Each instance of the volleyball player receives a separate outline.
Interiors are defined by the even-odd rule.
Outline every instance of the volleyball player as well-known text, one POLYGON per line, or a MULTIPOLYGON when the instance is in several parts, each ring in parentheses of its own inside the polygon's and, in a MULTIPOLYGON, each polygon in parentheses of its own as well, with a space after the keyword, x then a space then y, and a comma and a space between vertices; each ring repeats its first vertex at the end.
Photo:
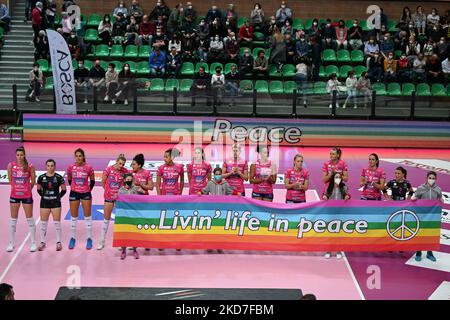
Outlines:
POLYGON ((309 185, 309 172, 303 166, 304 159, 302 155, 298 154, 294 157, 293 167, 285 172, 284 178, 285 186, 287 190, 286 195, 286 203, 302 203, 306 202, 306 191, 309 185))
POLYGON ((240 158, 241 148, 239 144, 234 144, 232 148, 233 154, 233 158, 225 161, 222 166, 222 177, 228 182, 230 186, 234 188, 234 193, 245 197, 244 181, 248 181, 248 162, 244 159, 240 158))
POLYGON ((396 201, 409 200, 414 193, 414 191, 409 181, 406 180, 407 176, 407 170, 402 167, 397 167, 395 170, 395 179, 390 180, 383 188, 383 193, 386 200, 394 200, 396 201), (391 196, 388 195, 388 190, 391 190, 391 196))
POLYGON ((40 206, 40 244, 38 250, 43 251, 46 246, 46 240, 45 240, 50 213, 52 215, 56 232, 56 251, 62 251, 61 236, 61 199, 66 193, 65 179, 60 174, 56 173, 56 162, 52 159, 46 160, 46 172, 38 177, 37 190, 41 197, 40 206))
POLYGON ((11 216, 10 221, 10 240, 7 248, 7 252, 13 252, 15 245, 15 235, 18 215, 21 204, 25 214, 29 228, 31 243, 30 251, 34 253, 37 249, 35 238, 35 222, 33 218, 33 203, 32 192, 36 179, 35 169, 33 164, 29 163, 26 157, 26 153, 24 147, 20 147, 16 149, 16 160, 8 164, 7 170, 8 176, 8 180, 11 186, 10 199, 10 212, 11 216))
POLYGON ((130 172, 133 176, 133 180, 136 186, 142 188, 144 192, 143 194, 148 195, 149 191, 153 191, 154 185, 152 175, 149 171, 143 168, 145 163, 145 159, 143 154, 137 154, 133 159, 131 166, 132 166, 132 170, 130 172))
POLYGON ((275 165, 269 160, 269 148, 266 146, 262 146, 258 145, 256 150, 259 155, 259 160, 255 163, 250 166, 250 181, 253 185, 252 198, 265 201, 272 202, 273 200, 273 186, 276 182, 277 174, 277 169, 275 165))
POLYGON ((385 171, 379 167, 379 158, 377 154, 373 153, 369 155, 369 167, 362 170, 360 180, 360 185, 363 189, 361 196, 361 200, 381 200, 381 191, 384 189, 386 176, 385 171))
POLYGON ((71 189, 69 196, 71 216, 70 234, 69 249, 74 249, 76 242, 75 235, 76 237, 76 223, 77 225, 79 207, 81 202, 84 213, 84 218, 86 222, 87 236, 86 249, 88 250, 92 249, 93 242, 92 241, 92 217, 91 213, 92 209, 92 194, 91 192, 95 185, 95 173, 93 167, 87 163, 84 150, 79 148, 74 151, 75 157, 75 162, 67 168, 67 178, 71 189))
POLYGON ((205 188, 208 182, 211 181, 212 169, 211 165, 205 161, 205 157, 203 148, 197 146, 194 150, 194 154, 193 161, 187 165, 187 171, 189 183, 189 194, 192 195, 197 194, 202 191, 203 188, 205 188))
POLYGON ((330 155, 330 160, 324 163, 322 167, 322 180, 325 184, 322 193, 325 192, 332 177, 336 172, 341 174, 341 177, 344 182, 347 182, 349 177, 348 172, 348 167, 345 161, 341 159, 342 155, 342 151, 339 147, 335 147, 330 150, 329 157, 330 155))

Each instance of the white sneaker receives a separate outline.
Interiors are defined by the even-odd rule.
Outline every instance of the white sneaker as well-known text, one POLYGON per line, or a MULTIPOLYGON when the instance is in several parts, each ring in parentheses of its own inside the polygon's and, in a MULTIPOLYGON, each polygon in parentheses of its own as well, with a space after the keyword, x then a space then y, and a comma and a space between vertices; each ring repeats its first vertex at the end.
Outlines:
POLYGON ((339 251, 337 254, 336 252, 336 257, 337 259, 341 259, 342 257, 342 255, 339 251))
POLYGON ((327 259, 330 259, 331 257, 331 253, 329 252, 325 252, 327 253, 323 256, 327 259))
POLYGON ((122 91, 120 91, 116 93, 115 96, 118 97, 122 94, 122 91))
POLYGON ((109 101, 109 97, 107 96, 105 96, 104 100, 105 102, 109 101))
POLYGON ((329 108, 332 108, 332 104, 331 105, 330 103, 329 108))
POLYGON ((30 250, 30 252, 35 252, 37 250, 37 246, 35 242, 34 241, 31 245, 30 250))
POLYGON ((345 109, 346 108, 346 104, 344 104, 342 108, 345 109))
POLYGON ((14 249, 14 244, 13 242, 9 242, 8 246, 6 250, 8 252, 12 252, 14 249))
POLYGON ((357 104, 355 104, 354 107, 355 110, 357 108, 357 104))
POLYGON ((114 98, 112 101, 112 104, 116 104, 116 100, 114 98))
POLYGON ((339 104, 337 102, 336 105, 336 109, 339 108, 339 104))
POLYGON ((35 101, 38 102, 40 102, 40 99, 37 97, 35 97, 35 101))
POLYGON ((105 245, 105 241, 103 240, 101 240, 98 245, 97 248, 97 250, 101 250, 103 249, 105 245))
POLYGON ((88 104, 88 100, 86 98, 84 101, 84 104, 88 104))
POLYGON ((124 101, 124 105, 128 105, 128 100, 126 98, 124 101))

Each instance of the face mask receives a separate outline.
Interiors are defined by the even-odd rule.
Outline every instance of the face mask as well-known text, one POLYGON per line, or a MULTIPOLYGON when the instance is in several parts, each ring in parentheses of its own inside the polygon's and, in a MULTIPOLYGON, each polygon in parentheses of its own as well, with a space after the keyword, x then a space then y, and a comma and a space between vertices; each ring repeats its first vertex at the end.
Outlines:
POLYGON ((128 71, 129 69, 129 67, 124 67, 124 70, 128 71))
POLYGON ((332 25, 330 24, 325 25, 328 27, 329 27, 332 25))
POLYGON ((335 178, 334 181, 336 185, 339 185, 341 183, 341 179, 339 178, 335 178))
POLYGON ((357 24, 353 24, 354 28, 355 27, 359 26, 357 24))
POLYGON ((390 58, 388 59, 393 59, 393 56, 391 55, 387 56, 390 58))
POLYGON ((299 39, 303 42, 305 41, 305 38, 303 38, 299 39))
POLYGON ((108 71, 111 72, 112 72, 112 68, 108 68, 108 71))
POLYGON ((33 68, 34 71, 38 71, 38 68, 36 67, 33 68))
POLYGON ((157 36, 161 36, 161 33, 159 32, 158 31, 157 36))
POLYGON ((236 37, 234 36, 230 39, 235 40, 236 40, 236 37))
POLYGON ((440 40, 440 43, 443 44, 444 44, 445 41, 444 40, 440 40))
POLYGON ((285 5, 281 5, 281 8, 284 9, 287 7, 285 5))
POLYGON ((247 52, 246 51, 245 56, 249 56, 249 53, 247 52))
POLYGON ((71 35, 71 38, 75 38, 75 35, 71 35))
POLYGON ((105 19, 105 22, 109 22, 110 20, 109 19, 105 19))
POLYGON ((388 38, 389 37, 384 37, 384 40, 387 40, 388 38))
POLYGON ((271 20, 271 23, 274 24, 277 22, 275 20, 271 20))
POLYGON ((257 10, 259 10, 259 7, 257 6, 254 8, 257 10))
POLYGON ((435 184, 435 179, 428 178, 428 183, 431 187, 432 186, 435 184))
POLYGON ((220 181, 222 179, 222 175, 214 175, 214 179, 217 181, 220 181))
POLYGON ((409 28, 412 29, 413 29, 414 26, 413 25, 409 25, 409 28))
POLYGON ((369 41, 370 44, 374 44, 374 41, 372 40, 369 41))
POLYGON ((83 64, 78 64, 79 68, 83 68, 83 64))
POLYGON ((131 186, 133 182, 134 181, 125 181, 125 184, 130 187, 131 187, 131 186))
POLYGON ((219 41, 219 38, 217 37, 216 36, 215 41, 219 41))
POLYGON ((317 22, 314 22, 313 25, 316 26, 317 26, 317 22))
POLYGON ((123 4, 120 4, 119 7, 122 8, 123 8, 123 4))
POLYGON ((193 8, 191 4, 190 6, 187 7, 190 9, 192 9, 193 8))

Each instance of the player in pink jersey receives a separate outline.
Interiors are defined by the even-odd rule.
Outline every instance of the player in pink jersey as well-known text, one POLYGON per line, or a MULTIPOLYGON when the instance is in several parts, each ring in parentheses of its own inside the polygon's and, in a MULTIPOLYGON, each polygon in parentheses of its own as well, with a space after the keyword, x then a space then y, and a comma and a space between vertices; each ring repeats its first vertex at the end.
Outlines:
POLYGON ((137 154, 133 159, 131 166, 132 166, 132 170, 130 171, 133 175, 134 182, 137 187, 141 187, 144 191, 144 194, 147 195, 153 190, 154 186, 152 175, 149 171, 143 168, 145 163, 145 159, 143 154, 137 154))
POLYGON ((255 163, 250 166, 250 181, 253 185, 252 198, 272 202, 273 200, 273 186, 276 182, 277 174, 277 169, 275 165, 270 162, 269 157, 269 148, 266 146, 260 146, 258 145, 256 150, 259 155, 260 159, 255 163))
POLYGON ((212 168, 210 164, 207 162, 205 160, 204 150, 200 147, 196 147, 194 150, 194 158, 192 162, 187 165, 187 171, 189 182, 189 195, 197 194, 202 191, 202 189, 206 187, 208 181, 211 181, 212 168))
POLYGON ((233 158, 228 160, 223 163, 222 170, 223 174, 222 177, 228 182, 231 187, 234 187, 234 192, 239 195, 245 196, 244 181, 248 181, 248 164, 246 160, 240 158, 241 147, 237 144, 234 144, 232 148, 233 152, 233 158))
POLYGON ((106 236, 108 229, 112 211, 113 211, 118 194, 119 189, 123 186, 124 174, 128 172, 128 170, 124 168, 126 161, 124 154, 120 154, 116 160, 116 164, 108 167, 103 171, 102 181, 102 185, 104 189, 104 218, 102 230, 100 240, 96 250, 100 250, 104 249, 106 236))
POLYGON ((303 168, 303 164, 304 160, 302 155, 298 154, 294 158, 294 164, 293 168, 286 171, 284 177, 285 181, 285 186, 287 190, 286 195, 286 203, 301 203, 306 202, 306 195, 305 193, 308 188, 309 184, 309 171, 303 168))
POLYGON ((165 163, 158 168, 157 175, 157 195, 181 195, 184 187, 184 169, 182 164, 174 163, 173 159, 179 155, 179 150, 175 149, 167 149, 164 154, 164 159, 165 163))
POLYGON ((386 174, 383 169, 379 168, 379 158, 377 154, 373 153, 369 155, 369 167, 362 170, 360 180, 360 185, 363 189, 361 196, 361 200, 381 200, 382 192, 385 185, 386 174))
POLYGON ((340 173, 344 182, 348 182, 348 168, 346 163, 341 159, 342 153, 341 148, 335 147, 330 150, 330 160, 324 163, 322 169, 322 175, 323 175, 322 179, 325 184, 324 186, 323 193, 325 192, 333 174, 337 172, 340 173))
POLYGON ((84 218, 86 222, 87 232, 87 240, 86 249, 92 249, 92 214, 91 216, 92 196, 91 192, 95 184, 95 173, 93 168, 86 161, 84 150, 79 148, 74 151, 75 157, 75 163, 69 166, 67 170, 67 177, 71 190, 69 196, 71 216, 71 222, 70 231, 71 237, 69 243, 69 249, 73 249, 75 245, 76 224, 78 219, 78 214, 80 203, 80 201, 83 208, 84 214, 84 218))
POLYGON ((34 253, 37 249, 35 238, 35 222, 33 218, 33 205, 32 190, 36 181, 36 175, 34 166, 27 161, 25 150, 22 146, 16 149, 16 161, 9 163, 7 169, 9 185, 11 185, 10 202, 10 240, 7 248, 7 252, 13 252, 15 245, 15 234, 19 210, 21 203, 25 213, 31 236, 31 244, 30 251, 34 253))

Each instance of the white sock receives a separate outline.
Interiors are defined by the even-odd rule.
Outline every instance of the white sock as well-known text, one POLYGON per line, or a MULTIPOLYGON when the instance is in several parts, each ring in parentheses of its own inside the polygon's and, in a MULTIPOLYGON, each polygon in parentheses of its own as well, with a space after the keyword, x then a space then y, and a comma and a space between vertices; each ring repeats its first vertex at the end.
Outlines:
POLYGON ((101 241, 105 241, 107 232, 109 227, 109 223, 111 221, 109 220, 104 219, 102 229, 101 237, 101 241))
POLYGON ((45 243, 45 240, 47 231, 48 221, 41 221, 40 224, 40 241, 41 243, 45 243))
POLYGON ((35 243, 36 239, 35 232, 36 231, 35 222, 33 218, 27 218, 27 220, 29 228, 30 235, 30 239, 32 243, 35 243))
POLYGON ((14 243, 15 235, 16 231, 17 219, 11 218, 10 219, 10 242, 13 243, 14 243))
POLYGON ((75 239, 76 230, 76 226, 78 218, 76 217, 71 217, 70 232, 70 237, 75 239))
POLYGON ((54 221, 54 224, 56 232, 56 240, 58 242, 56 243, 61 242, 61 222, 59 221, 54 221))
POLYGON ((92 216, 89 216, 84 218, 86 222, 87 234, 87 239, 92 239, 92 216))

